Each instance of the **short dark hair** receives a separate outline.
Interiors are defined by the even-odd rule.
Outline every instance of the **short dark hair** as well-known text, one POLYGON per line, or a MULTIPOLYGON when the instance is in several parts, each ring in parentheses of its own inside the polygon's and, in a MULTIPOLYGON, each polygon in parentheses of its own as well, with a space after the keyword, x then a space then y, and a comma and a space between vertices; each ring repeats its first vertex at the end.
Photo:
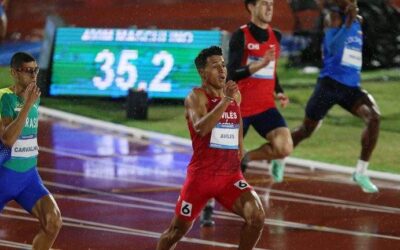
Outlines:
POLYGON ((36 61, 34 57, 30 54, 25 52, 16 52, 12 57, 10 63, 10 67, 13 68, 19 68, 23 65, 21 64, 32 62, 32 61, 36 61))
POLYGON ((257 0, 244 0, 244 4, 246 9, 250 12, 250 11, 247 6, 249 5, 247 4, 251 4, 256 5, 257 0))
POLYGON ((202 50, 194 60, 197 70, 206 68, 205 67, 207 62, 207 58, 208 58, 215 55, 222 56, 222 51, 221 47, 217 46, 212 46, 202 50))

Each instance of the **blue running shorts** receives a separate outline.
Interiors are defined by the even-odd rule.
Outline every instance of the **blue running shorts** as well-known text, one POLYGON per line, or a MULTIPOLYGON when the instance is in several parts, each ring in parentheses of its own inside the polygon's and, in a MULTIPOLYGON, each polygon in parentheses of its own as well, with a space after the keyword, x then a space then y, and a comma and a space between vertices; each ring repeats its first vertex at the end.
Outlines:
POLYGON ((34 206, 38 200, 44 196, 49 195, 49 191, 45 188, 41 179, 38 173, 36 166, 32 168, 26 172, 17 172, 2 166, 0 168, 0 213, 4 207, 9 201, 14 200, 19 204, 27 211, 31 213, 34 206))
POLYGON ((319 78, 315 87, 314 91, 309 100, 306 107, 306 117, 312 120, 317 121, 322 120, 326 115, 331 108, 336 104, 340 105, 341 107, 350 112, 353 107, 359 99, 367 95, 367 92, 362 89, 358 87, 350 87, 340 83, 328 77, 322 77, 324 78, 319 78))
POLYGON ((243 123, 243 135, 247 135, 246 134, 250 126, 251 124, 257 132, 261 137, 265 138, 268 133, 273 130, 280 127, 287 127, 286 121, 285 120, 278 110, 279 109, 273 108, 271 108, 261 113, 246 117, 242 117, 243 123))

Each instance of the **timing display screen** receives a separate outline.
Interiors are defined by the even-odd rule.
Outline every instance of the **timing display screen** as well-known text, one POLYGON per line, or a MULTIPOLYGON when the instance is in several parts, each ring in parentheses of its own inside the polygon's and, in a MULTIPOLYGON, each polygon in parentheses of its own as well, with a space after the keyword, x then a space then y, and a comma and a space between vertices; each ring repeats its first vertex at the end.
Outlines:
POLYGON ((201 81, 194 64, 194 59, 202 49, 214 45, 221 46, 223 31, 177 30, 157 30, 123 29, 70 28, 69 28, 57 28, 53 57, 50 95, 73 95, 119 97, 123 97, 127 95, 130 88, 148 91, 149 97, 160 98, 183 98, 190 92, 193 87, 201 85, 201 81))

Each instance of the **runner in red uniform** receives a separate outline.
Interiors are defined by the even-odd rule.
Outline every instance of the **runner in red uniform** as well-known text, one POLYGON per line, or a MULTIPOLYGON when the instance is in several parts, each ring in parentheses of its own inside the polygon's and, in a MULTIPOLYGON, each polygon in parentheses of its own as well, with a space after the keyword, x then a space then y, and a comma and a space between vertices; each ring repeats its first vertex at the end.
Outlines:
MULTIPOLYGON (((242 101, 240 107, 243 120, 243 133, 245 137, 251 125, 261 137, 268 141, 257 148, 250 151, 244 156, 241 165, 243 173, 248 166, 248 162, 255 160, 266 160, 271 161, 271 173, 274 182, 278 183, 283 181, 284 173, 284 158, 288 156, 293 150, 293 145, 290 132, 288 128, 285 120, 275 105, 275 97, 279 100, 282 107, 286 107, 289 101, 288 97, 285 95, 277 77, 276 69, 280 51, 280 45, 281 33, 271 27, 270 23, 273 15, 273 0, 244 0, 244 5, 251 15, 251 20, 248 24, 241 26, 238 30, 233 33, 229 43, 229 52, 228 79, 237 82, 242 96, 242 101)), ((215 225, 212 219, 213 203, 211 200, 206 206, 201 216, 201 226, 206 227, 215 225)))
POLYGON ((253 126, 259 135, 268 141, 256 149, 247 152, 242 161, 242 170, 245 171, 248 162, 255 160, 268 160, 272 162, 271 172, 274 182, 282 182, 284 173, 284 164, 283 159, 289 155, 293 149, 293 145, 290 132, 284 119, 275 105, 275 97, 280 101, 282 107, 286 107, 289 101, 288 97, 284 94, 279 82, 276 71, 278 59, 280 54, 280 41, 281 35, 279 31, 272 29, 270 24, 273 14, 273 8, 274 0, 244 0, 245 6, 251 15, 251 21, 247 24, 239 28, 232 36, 229 46, 229 64, 228 66, 229 74, 228 78, 238 82, 239 89, 242 95, 241 111, 243 119, 243 129, 245 136, 250 126, 253 126))
POLYGON ((195 60, 196 66, 203 82, 201 88, 195 88, 187 97, 185 101, 185 113, 192 141, 193 155, 187 171, 187 177, 179 197, 175 211, 175 215, 168 229, 163 233, 157 246, 157 250, 173 249, 178 241, 189 231, 193 223, 208 200, 214 198, 227 209, 244 218, 245 222, 240 235, 239 249, 253 249, 261 234, 264 224, 265 214, 261 203, 256 193, 247 183, 243 177, 240 168, 240 163, 242 143, 242 125, 239 107, 240 95, 237 84, 231 80, 226 83, 227 72, 222 54, 221 48, 214 46, 202 50, 195 60))

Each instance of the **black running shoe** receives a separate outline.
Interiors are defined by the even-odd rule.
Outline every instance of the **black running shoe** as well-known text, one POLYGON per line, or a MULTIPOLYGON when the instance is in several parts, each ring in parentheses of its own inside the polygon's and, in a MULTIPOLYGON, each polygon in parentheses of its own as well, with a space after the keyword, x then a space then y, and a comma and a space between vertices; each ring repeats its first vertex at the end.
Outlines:
POLYGON ((213 211, 213 207, 211 206, 206 206, 202 211, 201 215, 200 220, 201 227, 211 227, 215 225, 215 223, 212 218, 213 211))

